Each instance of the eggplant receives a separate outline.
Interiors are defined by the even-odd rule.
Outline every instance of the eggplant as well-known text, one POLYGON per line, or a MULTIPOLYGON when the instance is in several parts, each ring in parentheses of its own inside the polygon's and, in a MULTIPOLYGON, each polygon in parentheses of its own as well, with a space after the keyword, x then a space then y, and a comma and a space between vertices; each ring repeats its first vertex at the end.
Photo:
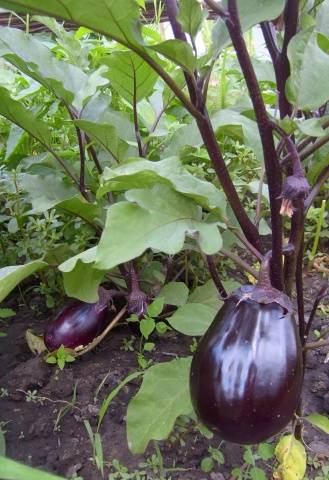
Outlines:
POLYGON ((263 263, 258 284, 254 286, 245 286, 238 289, 226 300, 199 344, 192 361, 190 375, 190 390, 193 407, 200 420, 210 429, 217 432, 226 441, 241 444, 254 444, 264 441, 281 431, 291 420, 299 402, 303 379, 303 365, 302 350, 291 303, 288 297, 271 286, 269 278, 270 255, 267 255, 263 263))
POLYGON ((107 315, 107 302, 100 298, 100 301, 93 304, 77 301, 70 305, 63 308, 51 323, 46 330, 44 337, 45 344, 49 351, 53 351, 58 349, 62 345, 67 348, 73 349, 80 346, 85 346, 88 344, 104 330, 107 325, 106 319, 107 315))

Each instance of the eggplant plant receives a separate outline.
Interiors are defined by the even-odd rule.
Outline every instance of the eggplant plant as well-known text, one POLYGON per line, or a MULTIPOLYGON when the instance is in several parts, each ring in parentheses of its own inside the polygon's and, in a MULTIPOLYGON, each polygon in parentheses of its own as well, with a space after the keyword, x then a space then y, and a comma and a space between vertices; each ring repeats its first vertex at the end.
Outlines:
MULTIPOLYGON (((97 305, 99 286, 114 288, 127 300, 127 312, 143 319, 153 298, 163 298, 167 324, 184 334, 202 337, 191 366, 191 393, 194 407, 201 420, 231 442, 256 443, 279 432, 295 416, 295 433, 299 438, 302 415, 300 395, 307 350, 328 344, 328 339, 307 344, 316 308, 325 290, 320 291, 309 319, 305 318, 303 276, 305 219, 310 208, 327 196, 329 127, 328 106, 329 92, 323 79, 329 77, 328 28, 329 2, 286 0, 204 0, 164 0, 164 13, 173 34, 168 40, 142 22, 146 2, 94 0, 64 1, 0 0, 0 7, 26 16, 28 32, 30 15, 62 40, 58 43, 8 27, 0 27, 0 55, 6 63, 6 72, 20 72, 22 85, 12 90, 0 85, 0 113, 10 124, 3 162, 8 171, 21 167, 18 180, 7 184, 7 193, 21 191, 27 206, 15 221, 21 230, 26 212, 37 214, 52 209, 85 223, 93 232, 79 252, 53 245, 52 250, 23 264, 6 266, 0 270, 0 297, 1 301, 25 278, 57 268, 61 272, 66 296, 97 305), (230 292, 237 286, 222 273, 223 262, 228 261, 241 271, 252 275, 258 284, 230 292), (262 34, 268 56, 262 59, 247 46, 246 33, 253 30, 262 34), (247 149, 253 166, 244 181, 236 145, 247 149), (200 34, 205 21, 213 22, 210 45, 201 53, 200 34), (210 273, 200 281, 191 280, 197 264, 210 273), (55 19, 80 26, 76 33, 68 32, 55 19), (40 107, 35 99, 40 92, 47 93, 50 100, 40 107), (244 248, 246 255, 236 255, 235 247, 244 248), (224 101, 232 88, 235 100, 224 101), (262 264, 259 275, 252 262, 262 264), (295 316, 292 297, 296 297, 297 312, 295 316), (237 61, 227 70, 232 57, 237 61)), ((167 439, 178 415, 194 415, 189 390, 190 356, 152 366, 144 372, 142 386, 127 408, 128 445, 134 453, 142 453, 151 439, 167 439)), ((55 345, 66 344, 65 334, 55 345)))

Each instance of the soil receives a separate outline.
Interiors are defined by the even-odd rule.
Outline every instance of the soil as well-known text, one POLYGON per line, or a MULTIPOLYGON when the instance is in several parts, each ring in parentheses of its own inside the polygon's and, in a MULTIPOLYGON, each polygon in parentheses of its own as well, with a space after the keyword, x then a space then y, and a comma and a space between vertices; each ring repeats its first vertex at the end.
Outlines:
MULTIPOLYGON (((83 420, 88 420, 92 427, 96 425, 100 406, 103 399, 128 374, 137 369, 136 353, 122 349, 123 340, 131 335, 128 326, 120 326, 94 351, 87 354, 60 371, 56 367, 46 364, 42 357, 33 357, 25 342, 25 330, 30 327, 36 333, 42 333, 50 314, 37 314, 27 306, 18 306, 13 299, 10 304, 17 312, 16 317, 0 326, 0 330, 6 332, 7 336, 0 339, 0 422, 5 422, 7 456, 68 478, 76 476, 85 480, 98 480, 103 478, 93 462, 91 445, 83 420), (76 402, 58 422, 58 416, 72 399, 76 387, 76 402)), ((221 448, 225 458, 225 464, 214 468, 213 473, 205 474, 200 467, 201 460, 206 457, 210 445, 218 447, 221 439, 216 436, 209 440, 192 430, 174 441, 166 441, 159 444, 165 467, 181 469, 167 474, 167 478, 186 480, 229 480, 233 467, 241 467, 243 447, 222 443, 221 448)), ((136 378, 122 390, 112 403, 106 415, 100 430, 106 463, 116 459, 131 471, 139 468, 139 464, 151 458, 155 451, 152 444, 143 456, 132 455, 128 449, 125 430, 125 418, 128 401, 138 389, 140 381, 136 378)), ((328 346, 308 353, 304 393, 304 413, 317 412, 329 415, 329 363, 325 363, 328 346)), ((171 332, 156 340, 156 349, 147 356, 157 362, 169 361, 176 356, 190 355, 191 338, 171 332)), ((328 437, 309 426, 305 426, 303 437, 310 455, 329 465, 328 437)), ((310 310, 322 279, 319 275, 309 274, 305 280, 307 294, 306 315, 310 310)), ((329 327, 329 320, 317 317, 313 328, 329 327)), ((158 475, 148 469, 148 479, 158 479, 158 475)), ((315 478, 317 473, 310 467, 307 478, 315 478)), ((108 478, 109 470, 106 466, 104 478, 108 478)))

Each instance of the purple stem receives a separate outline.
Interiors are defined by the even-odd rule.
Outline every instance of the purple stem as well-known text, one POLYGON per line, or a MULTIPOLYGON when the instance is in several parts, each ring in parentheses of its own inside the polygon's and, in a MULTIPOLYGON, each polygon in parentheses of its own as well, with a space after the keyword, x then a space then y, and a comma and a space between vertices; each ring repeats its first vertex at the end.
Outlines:
POLYGON ((243 36, 239 18, 236 0, 230 0, 228 4, 228 10, 231 17, 225 21, 242 70, 249 92, 253 104, 263 149, 265 166, 269 190, 271 212, 272 234, 272 250, 273 254, 272 273, 273 286, 282 291, 284 286, 283 280, 282 263, 282 219, 280 213, 280 199, 282 183, 282 177, 280 165, 276 153, 272 130, 272 126, 267 114, 259 86, 243 36))

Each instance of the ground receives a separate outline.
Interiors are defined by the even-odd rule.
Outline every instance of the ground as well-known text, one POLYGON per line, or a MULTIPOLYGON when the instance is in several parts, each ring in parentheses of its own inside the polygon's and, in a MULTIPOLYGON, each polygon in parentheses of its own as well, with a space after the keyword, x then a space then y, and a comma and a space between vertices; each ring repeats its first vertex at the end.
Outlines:
MULTIPOLYGON (((46 324, 50 319, 47 313, 36 313, 25 305, 17 307, 19 299, 12 297, 9 304, 17 310, 17 316, 1 326, 1 330, 6 332, 7 336, 0 339, 0 422, 4 422, 3 428, 6 432, 7 456, 23 462, 70 478, 76 474, 86 480, 98 480, 102 478, 93 461, 92 447, 83 421, 88 419, 92 426, 96 425, 100 405, 104 397, 129 373, 137 369, 136 354, 122 349, 123 340, 132 334, 128 326, 120 326, 94 351, 87 354, 61 371, 45 363, 42 357, 34 357, 28 348, 25 339, 25 330, 30 327, 37 333, 42 333, 46 324), (74 406, 68 407, 65 415, 59 419, 59 415, 72 399, 76 385, 76 400, 74 406)), ((163 442, 159 444, 165 468, 180 468, 167 474, 168 478, 186 480, 231 480, 231 469, 242 465, 242 447, 224 443, 221 448, 225 458, 224 466, 216 467, 210 475, 200 470, 200 462, 206 455, 210 444, 216 447, 220 444, 220 438, 216 436, 210 442, 192 430, 170 442, 163 442)), ((128 449, 125 430, 125 417, 128 400, 137 390, 139 383, 138 378, 124 388, 113 402, 104 420, 101 433, 105 461, 117 459, 130 470, 138 469, 140 463, 150 459, 155 451, 152 444, 144 456, 133 456, 128 449)), ((329 348, 323 348, 308 354, 304 392, 304 413, 318 412, 329 415, 329 363, 324 363, 329 348)), ((168 361, 177 355, 188 356, 191 338, 172 332, 157 340, 156 349, 151 356, 157 361, 168 361)), ((304 437, 310 456, 316 454, 325 464, 329 463, 328 439, 313 427, 306 427, 304 437)), ((314 274, 308 274, 305 280, 307 291, 306 313, 310 310, 312 302, 323 279, 314 274)), ((313 327, 329 326, 329 319, 317 317, 313 327)), ((317 474, 311 468, 307 478, 316 478, 317 474)), ((158 479, 150 467, 149 479, 158 479)))

